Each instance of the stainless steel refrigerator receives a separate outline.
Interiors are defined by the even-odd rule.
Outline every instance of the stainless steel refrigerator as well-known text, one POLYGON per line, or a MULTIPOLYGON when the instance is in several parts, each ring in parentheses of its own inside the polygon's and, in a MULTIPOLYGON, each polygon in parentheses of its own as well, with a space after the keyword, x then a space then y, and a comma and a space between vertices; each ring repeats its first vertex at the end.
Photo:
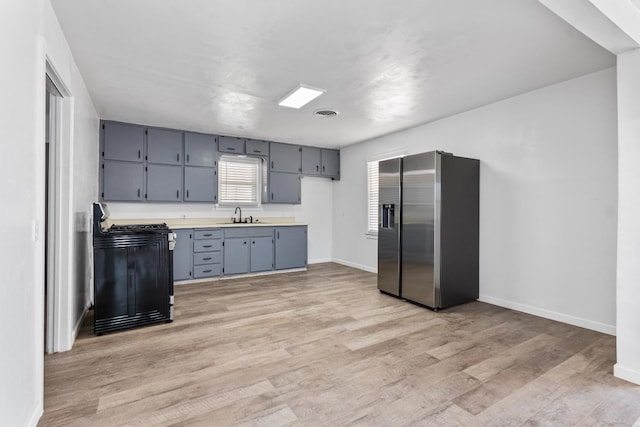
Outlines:
POLYGON ((414 302, 436 310, 475 300, 479 295, 479 161, 437 151, 433 151, 379 162, 378 284, 378 288, 382 292, 414 302))

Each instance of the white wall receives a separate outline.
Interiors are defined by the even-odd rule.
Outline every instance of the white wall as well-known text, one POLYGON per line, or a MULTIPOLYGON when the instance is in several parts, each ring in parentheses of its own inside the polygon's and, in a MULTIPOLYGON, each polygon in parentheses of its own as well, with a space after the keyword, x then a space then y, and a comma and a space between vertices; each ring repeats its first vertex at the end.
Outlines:
MULTIPOLYGON (((332 237, 330 231, 332 227, 332 196, 334 181, 325 178, 311 177, 303 177, 302 182, 302 203, 298 205, 275 205, 265 204, 258 208, 242 208, 243 217, 253 216, 254 218, 277 217, 293 217, 295 221, 308 224, 308 263, 326 262, 331 260, 332 237)), ((159 203, 111 203, 104 204, 110 219, 216 218, 231 218, 234 214, 234 207, 219 207, 215 205, 199 203, 195 204, 185 203, 163 204, 159 203)))
POLYGON ((640 109, 640 49, 618 54, 617 60, 618 82, 618 107, 619 151, 618 155, 619 169, 618 179, 619 183, 617 267, 617 362, 614 368, 615 375, 640 385, 640 220, 640 194, 638 190, 640 181, 640 109))
MULTIPOLYGON (((0 157, 4 159, 0 197, 3 207, 0 211, 0 227, 5 244, 0 249, 0 287, 5 304, 0 312, 0 335, 3 339, 0 354, 0 412, 3 425, 35 425, 43 409, 43 365, 44 343, 43 314, 43 251, 42 226, 44 219, 44 175, 45 57, 49 56, 71 94, 73 129, 64 142, 63 151, 72 157, 74 145, 82 144, 97 145, 97 136, 87 132, 97 118, 82 81, 60 33, 51 30, 52 23, 49 2, 44 0, 0 1, 0 26, 2 33, 0 40, 0 55, 8 66, 0 68, 0 78, 5 83, 0 101, 0 157)), ((84 192, 93 192, 90 198, 94 198, 98 191, 76 186, 75 180, 96 180, 95 176, 85 170, 70 177, 69 193, 77 198, 67 200, 69 204, 90 196, 84 192)), ((70 164, 98 156, 84 151, 79 158, 68 157, 64 160, 70 164)), ((67 294, 78 292, 74 283, 67 294)))
POLYGON ((345 148, 341 152, 342 179, 334 188, 333 257, 339 262, 375 271, 377 262, 377 241, 366 237, 366 161, 390 152, 416 153, 437 149, 481 160, 480 209, 480 292, 482 300, 609 333, 615 333, 616 228, 617 198, 616 70, 609 69, 518 96, 435 122, 345 148))

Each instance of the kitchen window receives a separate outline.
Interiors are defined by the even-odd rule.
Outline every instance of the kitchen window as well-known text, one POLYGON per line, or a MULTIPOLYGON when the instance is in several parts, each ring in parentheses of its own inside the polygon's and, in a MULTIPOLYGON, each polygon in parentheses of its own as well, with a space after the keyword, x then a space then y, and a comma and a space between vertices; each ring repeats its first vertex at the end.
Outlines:
POLYGON ((222 155, 218 161, 219 171, 218 177, 219 183, 219 201, 221 205, 244 206, 258 206, 260 203, 261 187, 261 173, 262 160, 259 158, 254 158, 242 156, 222 155))
POLYGON ((367 234, 377 236, 378 230, 378 168, 379 160, 367 162, 367 183, 368 205, 367 234))

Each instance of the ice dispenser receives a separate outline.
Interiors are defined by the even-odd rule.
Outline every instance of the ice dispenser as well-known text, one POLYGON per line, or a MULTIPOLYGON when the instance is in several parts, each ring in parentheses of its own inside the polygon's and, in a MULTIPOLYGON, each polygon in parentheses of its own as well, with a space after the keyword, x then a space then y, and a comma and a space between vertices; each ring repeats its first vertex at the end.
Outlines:
POLYGON ((394 228, 395 224, 395 204, 382 204, 382 211, 381 215, 382 221, 382 229, 390 229, 394 228))

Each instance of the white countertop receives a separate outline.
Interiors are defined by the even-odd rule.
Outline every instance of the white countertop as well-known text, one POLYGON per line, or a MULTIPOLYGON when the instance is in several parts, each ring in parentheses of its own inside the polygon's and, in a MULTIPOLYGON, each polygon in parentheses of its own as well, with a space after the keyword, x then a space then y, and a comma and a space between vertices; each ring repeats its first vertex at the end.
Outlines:
POLYGON ((177 218, 115 219, 108 219, 103 223, 103 227, 107 228, 112 225, 149 224, 166 223, 168 227, 172 229, 195 228, 219 228, 242 227, 263 227, 286 226, 304 226, 308 223, 295 222, 293 217, 264 217, 256 219, 259 222, 247 223, 233 223, 227 218, 177 218))

